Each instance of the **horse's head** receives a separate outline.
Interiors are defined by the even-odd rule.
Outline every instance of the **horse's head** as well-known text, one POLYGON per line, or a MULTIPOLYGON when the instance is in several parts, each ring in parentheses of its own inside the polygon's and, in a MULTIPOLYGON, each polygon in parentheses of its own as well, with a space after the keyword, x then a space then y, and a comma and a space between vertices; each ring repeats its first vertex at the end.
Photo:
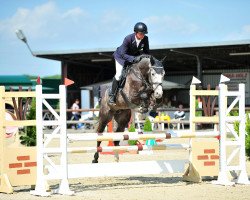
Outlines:
POLYGON ((151 87, 153 91, 152 97, 156 99, 160 99, 162 96, 163 92, 162 87, 162 83, 165 73, 164 68, 162 62, 158 60, 152 56, 146 55, 144 55, 144 56, 139 63, 134 64, 135 68, 137 68, 140 74, 135 76, 140 79, 145 85, 149 85, 149 87, 151 87))
POLYGON ((163 93, 162 83, 164 78, 165 73, 164 68, 162 62, 158 60, 151 56, 150 59, 148 74, 148 78, 149 82, 152 86, 154 92, 153 94, 156 99, 158 99, 162 97, 163 93))

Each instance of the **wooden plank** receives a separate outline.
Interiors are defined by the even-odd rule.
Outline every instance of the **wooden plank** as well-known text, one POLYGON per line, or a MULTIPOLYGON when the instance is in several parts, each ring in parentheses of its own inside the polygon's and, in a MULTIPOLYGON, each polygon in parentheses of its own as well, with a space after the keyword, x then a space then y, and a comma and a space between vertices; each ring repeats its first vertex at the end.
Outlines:
POLYGON ((213 116, 207 117, 204 116, 200 117, 194 117, 192 121, 194 123, 219 123, 219 116, 213 116))
POLYGON ((36 93, 34 92, 27 92, 23 91, 19 91, 17 92, 5 92, 4 96, 6 97, 4 98, 19 97, 36 97, 36 93))
MULTIPOLYGON (((97 177, 118 176, 132 176, 145 175, 154 174, 177 173, 184 173, 185 164, 188 163, 188 160, 161 160, 159 161, 143 161, 133 162, 105 163, 91 164, 93 163, 87 164, 72 164, 68 165, 68 173, 69 171, 68 177, 71 178, 97 177)), ((48 169, 49 174, 44 177, 49 180, 54 179, 58 179, 60 176, 60 170, 57 170, 61 167, 57 165, 56 169, 51 166, 47 166, 44 168, 48 169)))
POLYGON ((15 120, 13 121, 5 121, 4 124, 5 128, 7 126, 36 126, 36 120, 15 120))
POLYGON ((193 91, 192 95, 197 96, 218 96, 219 95, 219 91, 217 90, 197 90, 193 91))

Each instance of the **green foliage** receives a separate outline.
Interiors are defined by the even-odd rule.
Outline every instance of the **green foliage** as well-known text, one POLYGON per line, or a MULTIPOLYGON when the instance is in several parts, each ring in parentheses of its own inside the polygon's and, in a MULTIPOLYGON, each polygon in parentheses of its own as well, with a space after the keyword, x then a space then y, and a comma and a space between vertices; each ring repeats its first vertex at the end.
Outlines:
POLYGON ((55 107, 55 109, 60 109, 60 102, 58 101, 55 107))
MULTIPOLYGON (((131 132, 135 132, 136 131, 135 126, 135 125, 136 124, 132 123, 129 128, 128 131, 131 132)), ((137 144, 137 140, 128 140, 128 144, 131 145, 136 145, 137 144)))
MULTIPOLYGON (((202 112, 200 109, 199 111, 195 111, 195 116, 197 117, 202 116, 202 112)), ((198 109, 199 109, 199 102, 196 98, 195 104, 195 108, 198 109)))
POLYGON ((246 132, 247 134, 245 140, 245 145, 246 155, 250 161, 250 122, 249 113, 247 113, 246 116, 246 132))
POLYGON ((27 77, 31 80, 33 79, 36 80, 38 76, 36 75, 31 75, 25 74, 23 75, 27 77))
POLYGON ((148 117, 147 117, 144 124, 143 131, 146 132, 151 132, 152 130, 151 122, 150 121, 148 117))
MULTIPOLYGON (((145 121, 143 131, 146 132, 151 132, 152 130, 152 126, 150 121, 148 117, 147 117, 145 121)), ((145 141, 147 142, 144 144, 151 146, 157 145, 156 144, 156 143, 155 139, 150 139, 145 141)))
MULTIPOLYGON (((36 127, 34 126, 28 126, 27 128, 26 126, 25 136, 21 136, 20 138, 21 142, 21 144, 28 146, 36 146, 36 127)), ((32 120, 36 119, 36 102, 34 98, 32 100, 30 109, 26 117, 27 119, 28 120, 32 120)))
MULTIPOLYGON (((52 79, 61 79, 61 75, 51 75, 53 76, 47 76, 41 78, 52 79)), ((23 74, 26 76, 31 80, 32 79, 36 80, 38 77, 38 75, 33 75, 23 74)))
POLYGON ((131 132, 135 132, 135 130, 136 132, 135 125, 136 124, 132 123, 129 128, 128 131, 131 132))
POLYGON ((61 75, 54 75, 50 76, 46 76, 42 78, 46 79, 61 79, 61 75))
MULTIPOLYGON (((250 161, 250 122, 249 113, 246 113, 246 125, 245 129, 247 134, 245 140, 245 149, 246 155, 250 161)), ((237 133, 239 136, 239 122, 237 121, 235 122, 234 123, 234 129, 237 133)), ((232 111, 228 114, 231 116, 238 116, 238 111, 232 111)))

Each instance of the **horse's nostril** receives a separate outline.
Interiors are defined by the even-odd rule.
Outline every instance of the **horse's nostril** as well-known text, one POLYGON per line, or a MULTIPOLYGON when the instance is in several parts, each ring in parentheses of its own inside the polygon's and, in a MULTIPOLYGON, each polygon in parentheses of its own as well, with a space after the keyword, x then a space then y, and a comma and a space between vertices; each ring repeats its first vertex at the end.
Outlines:
POLYGON ((160 98, 162 97, 162 92, 156 91, 154 93, 155 98, 159 99, 160 98))

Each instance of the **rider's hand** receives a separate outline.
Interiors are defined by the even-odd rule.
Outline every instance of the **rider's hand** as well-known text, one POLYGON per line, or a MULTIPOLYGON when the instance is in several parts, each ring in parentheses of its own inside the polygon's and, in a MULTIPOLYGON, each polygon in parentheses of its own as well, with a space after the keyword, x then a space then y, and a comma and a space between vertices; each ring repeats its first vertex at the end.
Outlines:
POLYGON ((137 56, 135 57, 133 61, 133 63, 138 63, 139 62, 144 58, 150 58, 150 55, 145 54, 141 54, 143 55, 137 56))
POLYGON ((137 63, 140 62, 141 58, 142 60, 141 56, 136 56, 133 61, 133 63, 137 63))

